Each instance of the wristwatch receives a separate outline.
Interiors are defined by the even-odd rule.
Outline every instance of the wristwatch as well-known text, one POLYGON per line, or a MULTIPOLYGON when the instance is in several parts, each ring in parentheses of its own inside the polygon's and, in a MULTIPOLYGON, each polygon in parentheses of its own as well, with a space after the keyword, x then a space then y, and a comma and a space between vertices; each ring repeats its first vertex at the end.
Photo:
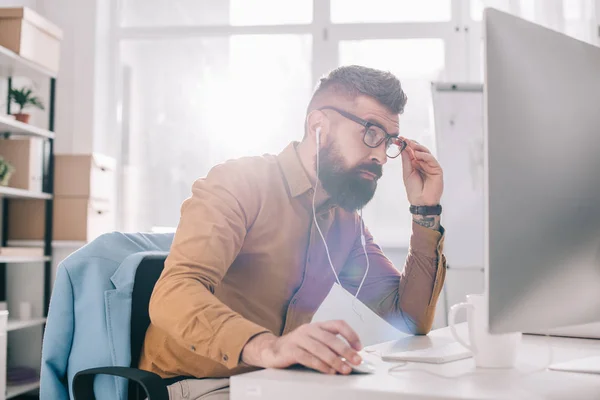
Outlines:
POLYGON ((438 204, 439 205, 431 206, 417 206, 411 205, 409 210, 411 214, 416 215, 428 216, 435 215, 440 215, 442 212, 442 206, 438 204))

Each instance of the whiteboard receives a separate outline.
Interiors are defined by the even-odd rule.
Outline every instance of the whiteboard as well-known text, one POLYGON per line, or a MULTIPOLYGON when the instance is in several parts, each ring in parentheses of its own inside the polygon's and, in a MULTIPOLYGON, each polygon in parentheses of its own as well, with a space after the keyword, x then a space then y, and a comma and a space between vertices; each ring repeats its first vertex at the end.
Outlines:
POLYGON ((483 186, 484 181, 483 150, 483 88, 482 84, 452 83, 432 83, 432 93, 437 157, 444 171, 444 184, 442 224, 446 230, 444 249, 450 268, 476 268, 483 269, 484 251, 484 209, 483 186))

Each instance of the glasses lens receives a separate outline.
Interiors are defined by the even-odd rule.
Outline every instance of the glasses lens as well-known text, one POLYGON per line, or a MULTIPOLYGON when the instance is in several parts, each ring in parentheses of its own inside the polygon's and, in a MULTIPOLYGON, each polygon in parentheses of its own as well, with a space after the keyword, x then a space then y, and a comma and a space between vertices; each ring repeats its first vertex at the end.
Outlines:
POLYGON ((401 154, 401 149, 398 145, 394 144, 392 144, 387 148, 386 153, 386 155, 391 158, 394 158, 401 154))
POLYGON ((401 152, 405 149, 406 145, 406 142, 402 140, 394 140, 390 139, 387 143, 386 150, 386 155, 391 158, 395 158, 399 156, 401 152))
POLYGON ((384 141, 386 137, 386 133, 381 129, 374 126, 370 126, 365 133, 364 140, 365 144, 370 147, 377 147, 384 141))

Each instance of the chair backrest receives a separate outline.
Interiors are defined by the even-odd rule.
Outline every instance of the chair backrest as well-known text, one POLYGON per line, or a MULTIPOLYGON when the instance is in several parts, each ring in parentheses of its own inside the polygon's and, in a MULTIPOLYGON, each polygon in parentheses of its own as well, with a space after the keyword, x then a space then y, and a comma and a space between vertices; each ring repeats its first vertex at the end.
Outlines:
MULTIPOLYGON (((67 257, 57 268, 47 320, 44 332, 40 378, 40 397, 61 400, 68 400, 72 393, 72 385, 75 375, 85 370, 93 368, 136 366, 139 361, 146 330, 149 325, 148 304, 154 286, 163 268, 163 262, 171 247, 174 234, 138 233, 127 233, 113 232, 102 235, 67 257), (160 260, 148 258, 140 268, 140 261, 152 255, 160 255, 160 260), (136 296, 132 295, 136 285, 136 296)), ((127 394, 127 380, 101 374, 93 382, 100 399, 126 398, 127 394)))
POLYGON ((131 324, 131 367, 137 368, 140 358, 142 348, 147 330, 150 324, 149 309, 150 298, 155 285, 161 274, 164 267, 166 256, 158 255, 147 255, 140 263, 136 271, 132 295, 131 324))
MULTIPOLYGON (((148 255, 143 258, 139 264, 135 274, 132 296, 130 336, 131 363, 129 367, 138 368, 142 348, 147 330, 150 324, 149 309, 149 304, 153 289, 163 270, 166 256, 158 255, 148 255)), ((143 391, 141 391, 139 386, 132 381, 128 382, 128 400, 140 400, 145 398, 143 391)))

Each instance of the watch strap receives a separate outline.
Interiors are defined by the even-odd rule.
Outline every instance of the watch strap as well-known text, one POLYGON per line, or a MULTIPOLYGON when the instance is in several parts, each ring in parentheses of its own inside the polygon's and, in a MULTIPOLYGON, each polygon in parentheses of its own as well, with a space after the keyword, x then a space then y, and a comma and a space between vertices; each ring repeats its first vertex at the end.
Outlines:
POLYGON ((422 216, 431 215, 441 215, 442 211, 442 206, 438 204, 439 205, 431 206, 417 206, 411 205, 409 209, 411 214, 416 215, 424 215, 422 216))

